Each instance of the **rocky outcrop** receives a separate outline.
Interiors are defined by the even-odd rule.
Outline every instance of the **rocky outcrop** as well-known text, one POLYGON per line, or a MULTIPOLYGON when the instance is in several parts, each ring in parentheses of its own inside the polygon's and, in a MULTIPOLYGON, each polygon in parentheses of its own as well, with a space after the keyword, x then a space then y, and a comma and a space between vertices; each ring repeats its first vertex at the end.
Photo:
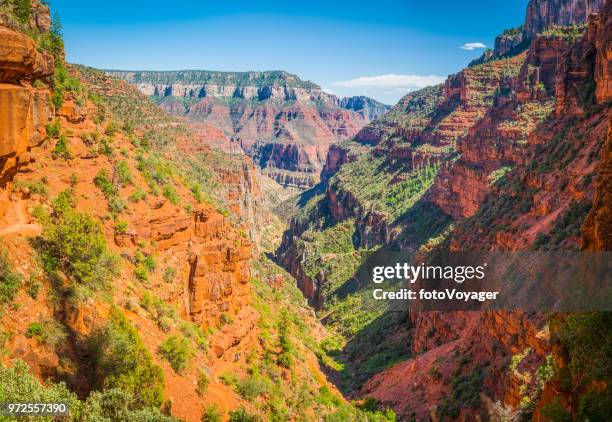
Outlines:
POLYGON ((507 30, 502 33, 495 38, 494 48, 492 54, 493 56, 500 57, 511 53, 517 49, 523 43, 524 37, 523 39, 522 27, 507 30))
POLYGON ((527 9, 523 31, 523 35, 527 38, 531 38, 537 34, 552 26, 568 26, 573 24, 580 25, 586 22, 590 14, 599 12, 604 3, 604 0, 530 0, 527 9))
POLYGON ((0 10, 0 25, 6 26, 19 31, 20 32, 32 31, 36 33, 44 33, 49 32, 51 25, 51 20, 49 6, 43 0, 31 0, 30 3, 29 17, 23 22, 16 18, 14 13, 15 3, 17 2, 4 1, 0 10))
POLYGON ((607 251, 612 250, 612 145, 612 114, 609 120, 608 132, 606 141, 602 151, 601 160, 598 170, 598 176, 596 180, 597 187, 593 203, 593 207, 588 216, 583 227, 583 238, 582 249, 592 251, 607 251))
POLYGON ((0 26, 0 215, 3 215, 7 205, 7 186, 18 167, 29 159, 26 153, 30 148, 41 143, 45 137, 45 126, 53 116, 49 90, 44 88, 36 88, 30 84, 35 80, 52 75, 54 70, 52 57, 37 50, 31 38, 19 32, 0 26))
POLYGON ((457 150, 461 157, 455 161, 448 161, 443 165, 431 190, 430 197, 444 212, 456 218, 461 218, 472 215, 476 212, 490 188, 490 174, 511 162, 518 143, 526 138, 526 134, 534 122, 526 121, 524 127, 508 123, 512 121, 518 121, 520 112, 514 104, 510 104, 500 98, 500 92, 511 92, 511 81, 519 72, 519 67, 525 68, 525 53, 509 59, 501 60, 478 66, 486 68, 475 72, 476 68, 470 68, 446 81, 444 93, 447 101, 455 101, 464 104, 460 114, 441 128, 445 135, 455 140, 457 150))
POLYGON ((389 111, 390 107, 368 97, 362 96, 355 96, 351 97, 344 97, 339 100, 339 106, 345 109, 354 111, 359 113, 368 121, 374 120, 384 115, 389 111))
POLYGON ((248 302, 249 261, 251 257, 251 243, 247 239, 243 239, 231 234, 230 225, 226 218, 216 212, 210 210, 200 209, 195 214, 194 233, 200 244, 194 244, 190 250, 189 263, 190 267, 188 283, 189 289, 189 312, 193 320, 202 324, 208 325, 217 324, 222 313, 236 314, 238 310, 248 302))
POLYGON ((0 27, 0 37, 3 41, 0 45, 0 80, 3 82, 15 82, 23 80, 27 80, 31 81, 52 75, 54 70, 54 66, 53 57, 49 54, 41 52, 37 50, 33 40, 28 36, 5 27, 0 27))
POLYGON ((343 147, 339 145, 331 145, 328 151, 324 166, 321 173, 321 178, 323 182, 327 181, 330 178, 339 170, 341 166, 355 160, 358 155, 349 148, 343 147))
MULTIPOLYGON (((596 181, 597 187, 593 203, 593 207, 586 220, 583 229, 583 237, 582 250, 612 250, 612 211, 611 207, 612 199, 612 113, 609 120, 607 137, 601 153, 601 160, 598 170, 598 177, 596 181)), ((610 80, 612 76, 612 68, 610 64, 610 51, 612 32, 612 2, 606 1, 605 7, 601 15, 595 22, 597 28, 595 44, 597 51, 595 66, 596 98, 599 103, 604 104, 612 99, 612 93, 610 89, 610 80)))
POLYGON ((590 38, 594 36, 594 42, 597 53, 594 72, 594 77, 596 85, 595 95, 598 102, 603 103, 612 99, 612 3, 606 0, 602 13, 593 17, 593 21, 590 27, 590 38))

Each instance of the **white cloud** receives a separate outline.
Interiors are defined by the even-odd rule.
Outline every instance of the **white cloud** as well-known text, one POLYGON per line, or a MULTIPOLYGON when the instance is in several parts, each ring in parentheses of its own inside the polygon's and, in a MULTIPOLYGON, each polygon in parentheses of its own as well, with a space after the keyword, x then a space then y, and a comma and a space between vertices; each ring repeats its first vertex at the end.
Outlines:
POLYGON ((446 78, 441 76, 433 75, 410 75, 387 74, 375 76, 366 76, 344 81, 334 82, 329 84, 332 91, 339 96, 345 96, 364 95, 373 98, 386 104, 394 104, 402 97, 408 93, 425 87, 442 83, 446 78))
POLYGON ((407 75, 387 74, 378 76, 366 77, 360 77, 355 79, 333 83, 336 85, 348 88, 372 88, 394 90, 407 91, 423 88, 427 86, 434 85, 442 82, 447 78, 434 75, 421 76, 417 75, 407 75))
POLYGON ((476 42, 472 43, 467 43, 460 47, 461 49, 471 51, 476 49, 480 49, 487 48, 485 44, 480 42, 476 42))

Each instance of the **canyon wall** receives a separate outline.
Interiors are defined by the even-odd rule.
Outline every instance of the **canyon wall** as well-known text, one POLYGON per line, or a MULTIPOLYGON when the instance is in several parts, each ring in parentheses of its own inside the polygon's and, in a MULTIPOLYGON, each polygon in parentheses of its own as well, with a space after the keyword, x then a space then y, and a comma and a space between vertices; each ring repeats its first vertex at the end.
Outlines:
POLYGON ((384 114, 388 107, 367 97, 338 98, 327 93, 314 83, 300 80, 297 76, 284 72, 219 72, 197 71, 161 72, 139 72, 107 71, 108 74, 125 79, 136 86, 140 91, 156 100, 163 109, 174 115, 183 116, 190 122, 205 123, 224 132, 227 142, 237 145, 261 167, 265 173, 282 185, 303 188, 317 184, 329 145, 351 137, 369 121, 384 114))
POLYGON ((552 26, 568 26, 573 24, 580 25, 586 23, 587 19, 590 14, 599 12, 604 4, 604 0, 531 0, 528 5, 523 29, 523 33, 526 38, 530 38, 539 33, 552 26))
MULTIPOLYGON (((330 148, 323 173, 325 185, 305 199, 302 212, 295 217, 277 253, 281 263, 297 278, 299 286, 332 325, 342 320, 342 301, 369 292, 354 272, 339 279, 330 275, 331 256, 347 268, 349 250, 353 257, 376 248, 416 252, 420 261, 444 251, 492 250, 497 251, 609 249, 609 149, 610 101, 609 76, 610 2, 596 15, 602 2, 535 2, 530 3, 524 28, 505 32, 498 38, 496 58, 483 60, 448 78, 443 86, 407 95, 388 114, 367 125, 352 140, 330 148), (436 177, 423 195, 410 189, 397 196, 403 182, 413 181, 412 187, 423 180, 424 168, 434 165, 436 177), (338 235, 348 229, 347 243, 334 249, 318 237, 338 235), (547 26, 588 23, 584 28, 566 27, 540 33, 547 26), (411 198, 398 214, 394 211, 399 198, 411 198), (318 262, 311 256, 321 254, 318 262)), ((505 413, 544 421, 543 407, 562 395, 552 380, 547 387, 537 380, 552 360, 562 365, 564 361, 555 345, 551 318, 541 313, 503 312, 421 312, 410 308, 406 325, 411 331, 407 359, 369 378, 355 394, 370 396, 394 408, 401 419, 497 420, 505 413)), ((349 365, 359 366, 369 352, 373 361, 392 350, 380 349, 390 335, 403 339, 405 325, 368 341, 380 342, 371 352, 359 337, 372 335, 371 330, 381 329, 382 314, 352 334, 344 351, 349 365), (362 354, 350 348, 355 341, 362 354)), ((353 306, 348 321, 367 319, 371 310, 353 306)), ((561 402, 576 415, 578 401, 575 397, 561 402)), ((364 260, 350 268, 362 269, 364 260)))
POLYGON ((42 143, 45 138, 45 126, 53 117, 54 112, 51 103, 50 91, 46 87, 37 88, 34 81, 51 76, 54 70, 53 57, 46 53, 38 51, 34 43, 28 36, 8 28, 0 26, 0 217, 4 214, 8 205, 8 197, 9 185, 18 168, 30 160, 28 152, 31 148, 42 143))

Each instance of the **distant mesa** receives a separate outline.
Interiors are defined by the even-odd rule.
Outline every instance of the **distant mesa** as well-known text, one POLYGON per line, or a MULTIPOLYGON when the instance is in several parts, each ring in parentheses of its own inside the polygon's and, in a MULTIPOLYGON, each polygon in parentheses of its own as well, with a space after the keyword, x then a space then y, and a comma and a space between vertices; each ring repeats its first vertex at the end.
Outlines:
POLYGON ((205 123, 222 131, 227 138, 225 149, 235 151, 237 143, 243 152, 253 157, 266 173, 283 185, 307 188, 317 183, 330 145, 352 137, 369 122, 385 114, 391 107, 364 96, 339 98, 326 92, 316 84, 284 71, 223 72, 199 70, 169 71, 129 71, 107 70, 106 74, 123 79, 131 83, 171 114, 184 117, 192 123, 205 123))

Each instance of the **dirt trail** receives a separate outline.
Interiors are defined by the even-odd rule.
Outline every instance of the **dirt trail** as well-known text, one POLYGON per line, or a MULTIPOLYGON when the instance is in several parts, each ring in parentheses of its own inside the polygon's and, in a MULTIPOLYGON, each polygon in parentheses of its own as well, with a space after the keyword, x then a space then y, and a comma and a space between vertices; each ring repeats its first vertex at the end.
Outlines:
POLYGON ((42 226, 37 223, 28 223, 27 213, 25 207, 25 202, 21 201, 16 201, 11 203, 11 206, 7 212, 8 225, 0 227, 0 236, 5 236, 14 234, 28 236, 36 236, 40 234, 42 230, 42 226))

